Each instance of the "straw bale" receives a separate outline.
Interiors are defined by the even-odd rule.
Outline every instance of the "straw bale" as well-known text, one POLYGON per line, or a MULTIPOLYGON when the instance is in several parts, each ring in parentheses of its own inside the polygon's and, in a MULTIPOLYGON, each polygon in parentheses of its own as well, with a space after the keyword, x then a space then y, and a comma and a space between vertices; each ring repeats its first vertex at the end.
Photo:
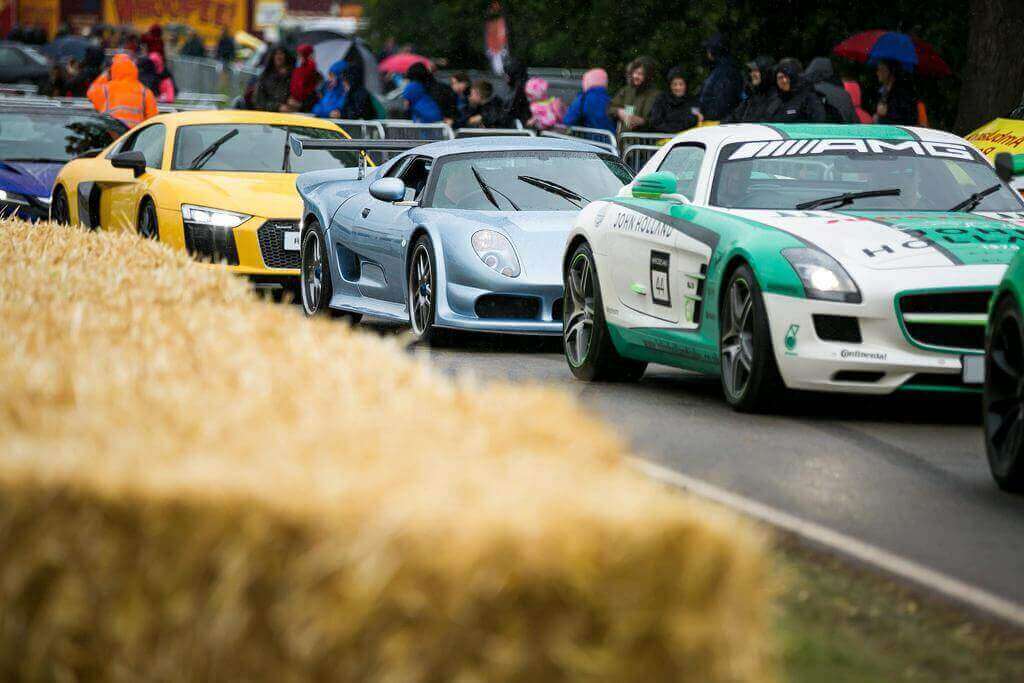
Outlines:
POLYGON ((0 235, 0 680, 22 680, 513 681, 759 681, 772 679, 771 600, 773 582, 761 531, 723 511, 664 490, 633 473, 624 461, 625 447, 609 429, 557 391, 449 379, 392 341, 327 321, 307 321, 292 307, 271 305, 254 297, 243 281, 137 237, 3 221, 0 235))

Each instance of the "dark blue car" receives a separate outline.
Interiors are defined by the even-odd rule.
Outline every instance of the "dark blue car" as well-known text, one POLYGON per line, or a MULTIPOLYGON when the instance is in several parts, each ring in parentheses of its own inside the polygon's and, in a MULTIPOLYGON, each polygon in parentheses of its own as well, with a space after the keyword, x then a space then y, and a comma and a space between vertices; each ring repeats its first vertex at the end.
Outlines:
POLYGON ((76 157, 93 153, 107 146, 127 130, 123 124, 112 118, 84 108, 9 105, 5 104, 0 107, 0 214, 7 216, 13 215, 28 220, 43 220, 48 219, 51 193, 58 172, 66 162, 76 157))

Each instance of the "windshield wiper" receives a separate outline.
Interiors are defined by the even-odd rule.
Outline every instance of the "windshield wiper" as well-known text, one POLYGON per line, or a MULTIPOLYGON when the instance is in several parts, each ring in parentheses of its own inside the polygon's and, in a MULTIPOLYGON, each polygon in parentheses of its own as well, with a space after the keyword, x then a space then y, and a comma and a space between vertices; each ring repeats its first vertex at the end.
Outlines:
POLYGON ((972 194, 968 198, 949 209, 950 212, 957 212, 962 211, 971 212, 988 196, 998 191, 1003 185, 997 184, 990 187, 972 194))
POLYGON ((504 193, 497 189, 492 187, 485 182, 481 174, 472 164, 470 167, 474 176, 481 188, 485 196, 495 208, 501 210, 493 194, 496 193, 503 197, 511 206, 516 211, 520 211, 519 206, 504 193))
POLYGON ((858 199, 865 198, 892 196, 901 196, 901 190, 896 188, 887 189, 873 190, 846 193, 808 201, 797 204, 794 208, 798 210, 805 210, 812 209, 829 204, 838 204, 837 208, 851 204, 858 199))
POLYGON ((517 179, 538 188, 561 197, 571 202, 578 208, 582 208, 582 202, 589 202, 590 200, 584 196, 566 187, 552 181, 532 176, 524 175, 519 175, 517 179))
POLYGON ((196 156, 190 163, 189 170, 198 170, 214 155, 221 146, 231 139, 239 134, 239 129, 236 128, 230 131, 207 147, 196 156))

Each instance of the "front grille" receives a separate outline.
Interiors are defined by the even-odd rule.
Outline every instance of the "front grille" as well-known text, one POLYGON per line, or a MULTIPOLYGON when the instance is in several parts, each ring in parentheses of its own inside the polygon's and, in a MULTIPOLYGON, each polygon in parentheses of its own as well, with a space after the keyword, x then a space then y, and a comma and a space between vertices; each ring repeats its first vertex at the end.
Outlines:
POLYGON ((479 318, 502 319, 517 319, 526 320, 537 319, 540 314, 540 302, 539 298, 508 295, 487 294, 479 297, 475 304, 475 312, 479 318))
POLYGON ((816 334, 821 340, 848 343, 861 343, 862 339, 858 319, 851 316, 845 316, 814 314, 813 321, 816 334))
POLYGON ((871 383, 875 383, 879 381, 884 377, 885 373, 880 371, 865 371, 843 370, 835 373, 832 377, 833 381, 840 382, 871 383))
POLYGON ((219 263, 223 262, 229 265, 239 265, 239 259, 233 229, 229 228, 184 222, 184 236, 186 251, 195 258, 199 260, 219 263))
POLYGON ((984 348, 985 336, 985 328, 982 324, 975 326, 906 322, 905 326, 910 337, 923 345, 957 349, 980 350, 984 348))
POLYGON ((288 251, 284 249, 284 232, 298 232, 298 223, 294 221, 266 221, 257 231, 260 248, 265 265, 269 268, 279 268, 298 269, 300 265, 300 251, 288 251))
POLYGON ((992 290, 984 288, 968 290, 906 294, 898 298, 898 308, 907 336, 914 342, 923 346, 957 350, 983 350, 985 340, 985 326, 982 316, 986 315, 992 290), (974 316, 959 319, 954 316, 974 316), (943 316, 953 316, 944 321, 943 316))
POLYGON ((557 321, 563 321, 563 299, 559 298, 560 299, 555 300, 552 307, 552 320, 557 321))

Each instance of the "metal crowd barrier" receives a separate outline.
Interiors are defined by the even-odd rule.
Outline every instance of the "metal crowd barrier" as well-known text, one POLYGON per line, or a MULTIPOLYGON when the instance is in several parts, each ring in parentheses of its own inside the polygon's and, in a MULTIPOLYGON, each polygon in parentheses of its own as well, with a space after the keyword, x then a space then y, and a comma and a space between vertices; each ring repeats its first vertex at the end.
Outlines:
POLYGON ((331 121, 338 125, 353 139, 374 140, 381 140, 386 138, 384 127, 379 121, 367 120, 331 119, 331 121))
POLYGON ((444 123, 415 123, 409 120, 393 119, 384 119, 377 122, 382 126, 386 139, 399 140, 450 140, 455 138, 454 134, 450 126, 444 123))
POLYGON ((661 146, 653 145, 634 144, 626 147, 622 155, 623 162, 637 174, 643 167, 661 148, 661 146))
POLYGON ((617 156, 618 152, 613 146, 605 142, 600 142, 593 140, 586 140, 577 136, 550 130, 546 130, 539 133, 540 137, 548 137, 578 141, 583 140, 609 153, 617 156))
POLYGON ((520 128, 461 128, 455 131, 455 138, 468 138, 498 136, 507 137, 536 137, 536 133, 532 130, 520 128))
POLYGON ((563 127, 556 128, 555 132, 562 132, 563 134, 601 144, 609 147, 617 153, 618 153, 619 146, 614 134, 609 131, 604 129, 575 126, 563 127))
POLYGON ((38 94, 38 86, 33 84, 0 84, 0 94, 15 96, 32 96, 38 94))

